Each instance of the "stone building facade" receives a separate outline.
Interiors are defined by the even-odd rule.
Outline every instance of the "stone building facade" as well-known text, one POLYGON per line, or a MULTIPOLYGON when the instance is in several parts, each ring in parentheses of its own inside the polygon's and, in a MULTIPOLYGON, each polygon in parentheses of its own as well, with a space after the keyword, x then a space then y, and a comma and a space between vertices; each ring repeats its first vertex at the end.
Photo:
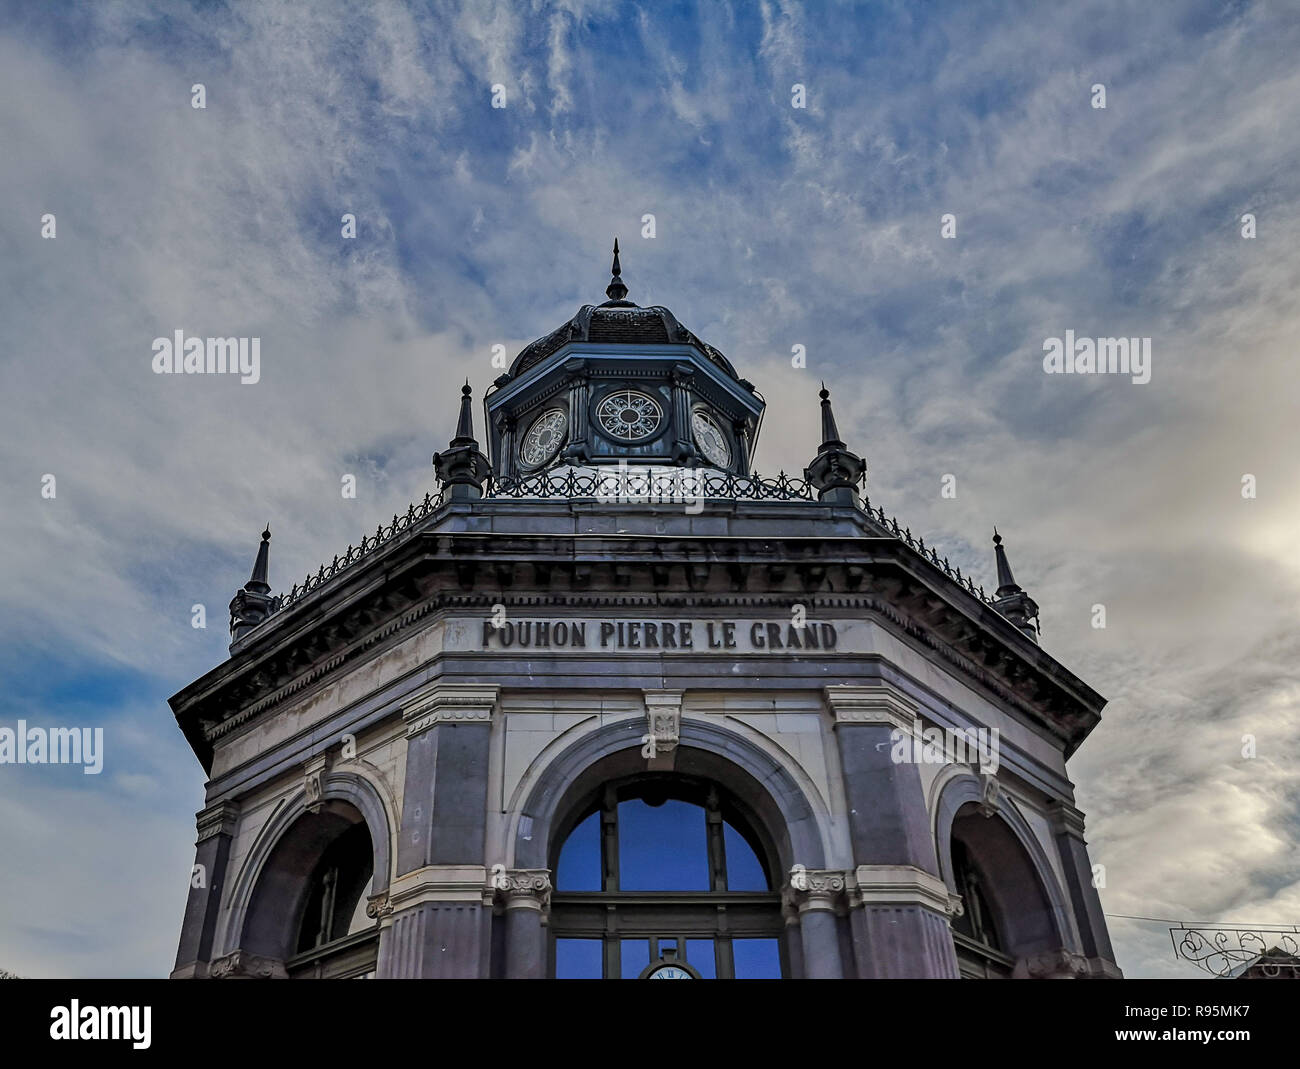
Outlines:
POLYGON ((232 602, 230 659, 170 699, 178 722, 209 778, 198 828, 196 866, 173 977, 1118 977, 1065 762, 1098 722, 1103 699, 1037 645, 1035 603, 1014 581, 1000 538, 994 552, 1000 586, 992 597, 863 497, 865 463, 840 438, 823 388, 821 442, 802 479, 761 479, 749 466, 765 403, 722 354, 684 328, 667 309, 628 302, 616 254, 608 298, 523 350, 486 396, 481 447, 466 385, 455 439, 434 460, 438 491, 282 596, 271 596, 267 531, 249 581, 232 602))

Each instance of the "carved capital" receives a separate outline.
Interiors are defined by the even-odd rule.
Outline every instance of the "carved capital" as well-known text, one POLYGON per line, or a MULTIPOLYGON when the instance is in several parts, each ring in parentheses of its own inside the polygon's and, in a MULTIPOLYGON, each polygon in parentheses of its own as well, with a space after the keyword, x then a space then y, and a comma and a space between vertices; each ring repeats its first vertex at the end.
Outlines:
POLYGON ((228 800, 215 803, 196 814, 196 822, 197 834, 196 845, 216 836, 221 835, 233 836, 237 825, 240 806, 237 801, 228 800))
POLYGON ((1084 836, 1085 826, 1083 813, 1068 802, 1053 800, 1048 803, 1047 813, 1053 832, 1057 834, 1066 834, 1082 840, 1084 836))
POLYGON ((791 870, 786 894, 787 902, 801 913, 811 909, 833 909, 843 901, 848 887, 847 873, 837 870, 811 870, 797 863, 791 870))
POLYGON ((549 869, 506 869, 504 865, 498 864, 492 867, 489 883, 493 898, 507 909, 518 908, 530 908, 540 910, 545 916, 549 911, 552 888, 549 869))
POLYGON ((462 724, 467 723, 489 723, 497 703, 500 687, 496 684, 439 683, 407 700, 402 709, 408 739, 440 723, 462 724))
POLYGON ((212 961, 209 971, 209 977, 215 979, 287 979, 287 973, 283 961, 256 955, 238 949, 212 961))
POLYGON ((1089 970, 1088 960, 1083 956, 1063 948, 1052 951, 1018 958, 1012 974, 1016 978, 1047 979, 1073 979, 1087 977, 1089 970))
POLYGON ((380 919, 393 914, 393 906, 389 895, 387 891, 367 897, 366 914, 373 919, 380 919))
POLYGON ((917 705, 899 689, 890 684, 884 682, 871 686, 839 685, 825 687, 826 699, 834 716, 837 728, 840 724, 877 724, 901 729, 911 734, 917 715, 917 705))

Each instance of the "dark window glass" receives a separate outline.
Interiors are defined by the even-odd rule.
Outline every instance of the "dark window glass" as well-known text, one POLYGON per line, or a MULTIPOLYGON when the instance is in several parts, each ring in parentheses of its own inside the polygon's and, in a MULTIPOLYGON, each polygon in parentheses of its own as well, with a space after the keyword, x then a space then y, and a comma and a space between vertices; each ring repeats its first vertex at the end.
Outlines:
POLYGON ((326 850, 314 873, 302 920, 296 949, 300 952, 312 949, 348 935, 371 880, 373 859, 371 840, 365 823, 359 823, 344 831, 326 850))
POLYGON ((650 960, 649 939, 622 939, 621 944, 621 974, 623 979, 635 979, 648 964, 650 960))
POLYGON ((737 979, 781 979, 778 941, 772 937, 767 939, 733 939, 734 974, 737 979))
POLYGON ((742 835, 728 823, 724 823, 724 840, 727 874, 727 887, 729 891, 769 891, 769 884, 756 854, 742 835))
POLYGON ((716 978, 716 970, 714 941, 710 939, 687 939, 687 961, 703 978, 710 979, 716 978))
POLYGON ((624 891, 710 891, 705 813, 702 807, 676 800, 667 800, 654 807, 639 798, 618 803, 619 864, 619 887, 624 891))
POLYGON ((558 861, 556 883, 557 889, 571 891, 599 891, 603 889, 601 883, 600 812, 594 812, 575 827, 564 844, 558 861))
POLYGON ((556 979, 600 979, 603 975, 602 959, 603 945, 601 940, 591 939, 557 938, 556 943, 556 979))

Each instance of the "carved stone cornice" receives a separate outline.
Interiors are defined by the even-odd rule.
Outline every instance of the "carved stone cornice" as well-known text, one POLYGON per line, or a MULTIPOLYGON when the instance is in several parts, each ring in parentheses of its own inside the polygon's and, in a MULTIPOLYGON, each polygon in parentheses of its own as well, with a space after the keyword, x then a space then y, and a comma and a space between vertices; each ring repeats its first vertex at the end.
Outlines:
POLYGON ((900 865, 859 865, 853 874, 853 882, 849 895, 851 904, 855 907, 898 906, 915 906, 931 910, 945 917, 951 914, 953 907, 951 894, 942 879, 914 866, 900 865))
POLYGON ((239 949, 213 960, 208 974, 211 979, 287 979, 287 972, 281 960, 255 955, 239 949))
POLYGON ((216 836, 221 835, 233 836, 238 823, 240 804, 233 800, 225 800, 214 803, 195 815, 197 832, 196 845, 216 836))
POLYGON ((504 865, 493 865, 489 882, 493 898, 507 909, 522 908, 538 909, 545 915, 549 910, 552 888, 549 869, 506 869, 504 865))
POLYGON ((1089 973, 1088 958, 1064 948, 1059 948, 1053 951, 1021 957, 1017 961, 1012 973, 1015 978, 1046 979, 1074 979, 1086 977, 1089 973))
MULTIPOLYGON (((684 599, 624 593, 586 596, 572 569, 550 568, 555 587, 503 596, 500 591, 466 595, 454 591, 462 566, 512 563, 616 560, 630 568, 634 593, 644 571, 646 591, 654 589, 653 572, 697 561, 711 538, 690 533, 654 542, 636 535, 587 538, 577 547, 572 534, 550 533, 522 536, 438 529, 496 509, 512 515, 520 503, 485 499, 468 505, 444 504, 421 522, 259 626, 230 661, 191 684, 169 701, 204 768, 210 770, 214 743, 394 641, 431 615, 463 606, 520 605, 536 610, 538 594, 562 606, 733 606, 768 604, 776 590, 761 596, 693 592, 684 599), (308 620, 317 617, 304 632, 288 623, 308 620), (379 570, 385 576, 382 586, 369 587, 379 570)), ((818 562, 827 568, 823 581, 832 591, 804 594, 809 611, 832 615, 875 616, 972 678, 996 700, 1040 723, 1063 741, 1067 758, 1098 721, 1104 699, 1008 624, 1002 614, 942 579, 908 545, 870 533, 876 524, 864 515, 844 508, 845 523, 853 515, 866 536, 784 539, 744 535, 727 544, 736 568, 746 572, 818 562), (877 597, 854 593, 870 580, 877 597)), ((537 502, 534 512, 563 521, 581 502, 537 502)), ((792 521, 824 516, 825 505, 792 506, 792 521)), ((737 522, 766 508, 762 503, 736 502, 737 522)))
POLYGON ((406 726, 406 737, 410 738, 440 723, 460 724, 469 723, 489 723, 497 703, 500 689, 498 684, 437 683, 433 687, 407 699, 402 708, 402 716, 406 726))
POLYGON ((919 714, 916 703, 896 687, 886 682, 870 686, 838 685, 825 687, 826 699, 835 718, 836 727, 845 723, 860 724, 882 724, 911 733, 919 714))
POLYGON ((796 863, 789 875, 789 882, 784 892, 787 903, 801 913, 815 909, 833 910, 844 902, 848 884, 848 874, 840 870, 812 870, 796 863))

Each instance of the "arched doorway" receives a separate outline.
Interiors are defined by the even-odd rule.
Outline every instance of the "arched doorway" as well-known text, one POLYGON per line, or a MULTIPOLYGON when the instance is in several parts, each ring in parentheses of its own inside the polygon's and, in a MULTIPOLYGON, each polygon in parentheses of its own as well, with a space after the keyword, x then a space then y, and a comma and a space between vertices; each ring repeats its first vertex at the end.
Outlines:
POLYGON ((777 851, 754 811, 722 785, 706 777, 666 772, 638 772, 598 785, 579 798, 555 827, 549 867, 555 875, 549 926, 550 975, 559 978, 777 978, 790 975, 777 877, 777 851))
POLYGON ((377 921, 366 915, 367 897, 374 873, 374 845, 366 822, 360 810, 345 801, 331 800, 297 818, 276 842, 259 874, 248 907, 241 946, 245 951, 283 963, 289 978, 369 978, 375 973, 379 938, 377 921))

